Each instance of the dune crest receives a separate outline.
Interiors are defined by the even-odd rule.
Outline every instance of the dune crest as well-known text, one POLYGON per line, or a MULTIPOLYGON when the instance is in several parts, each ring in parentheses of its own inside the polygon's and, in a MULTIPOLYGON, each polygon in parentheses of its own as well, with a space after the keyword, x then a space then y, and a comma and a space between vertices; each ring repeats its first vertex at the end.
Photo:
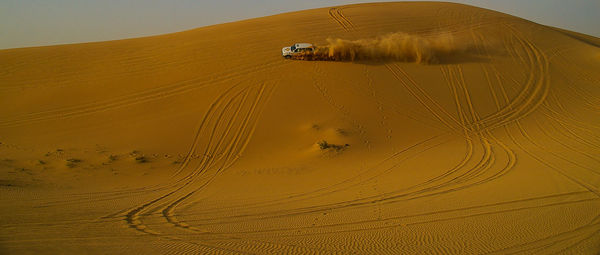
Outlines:
POLYGON ((5 50, 0 50, 0 254, 597 254, 600 246, 600 70, 598 39, 547 27, 505 14, 461 4, 430 2, 399 2, 350 5, 301 11, 206 27, 165 35, 114 41, 5 50), (320 61, 296 61, 283 58, 281 48, 299 42, 315 43, 320 61))

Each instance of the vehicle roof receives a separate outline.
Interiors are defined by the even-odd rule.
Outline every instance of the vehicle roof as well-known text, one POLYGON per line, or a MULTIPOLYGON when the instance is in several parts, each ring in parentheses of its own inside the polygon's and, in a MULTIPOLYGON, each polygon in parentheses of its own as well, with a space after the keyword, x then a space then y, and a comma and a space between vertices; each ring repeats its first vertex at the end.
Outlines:
POLYGON ((297 48, 308 48, 313 47, 313 45, 309 43, 296 43, 295 46, 297 48))

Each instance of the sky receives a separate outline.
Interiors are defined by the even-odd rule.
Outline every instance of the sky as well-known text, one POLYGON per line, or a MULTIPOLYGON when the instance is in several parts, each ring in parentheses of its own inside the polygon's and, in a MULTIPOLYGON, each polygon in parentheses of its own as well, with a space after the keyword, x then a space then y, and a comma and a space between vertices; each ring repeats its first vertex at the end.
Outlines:
MULTIPOLYGON (((286 12, 322 7, 364 2, 380 2, 385 0, 255 0, 160 0, 0 0, 0 49, 121 39, 169 33, 215 24, 271 15, 286 12)), ((600 0, 445 0, 447 1, 468 4, 499 11, 517 16, 543 24, 567 29, 600 37, 600 0)))

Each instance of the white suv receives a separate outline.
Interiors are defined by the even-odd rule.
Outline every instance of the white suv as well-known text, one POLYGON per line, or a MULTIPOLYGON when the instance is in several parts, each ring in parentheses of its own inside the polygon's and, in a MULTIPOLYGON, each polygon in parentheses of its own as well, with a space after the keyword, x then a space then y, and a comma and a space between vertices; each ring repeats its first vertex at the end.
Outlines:
POLYGON ((313 53, 315 47, 312 44, 308 43, 297 43, 289 47, 284 47, 282 50, 282 56, 288 59, 292 58, 295 55, 300 55, 308 53, 313 53))

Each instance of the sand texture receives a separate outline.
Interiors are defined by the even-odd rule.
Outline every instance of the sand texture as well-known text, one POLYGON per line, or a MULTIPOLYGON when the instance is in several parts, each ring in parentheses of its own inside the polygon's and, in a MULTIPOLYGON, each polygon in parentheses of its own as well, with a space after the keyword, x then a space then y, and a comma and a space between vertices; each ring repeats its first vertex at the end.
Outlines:
POLYGON ((301 11, 199 28, 174 34, 115 41, 0 50, 0 254, 598 254, 600 247, 600 39, 550 27, 493 11, 451 3, 403 3, 352 5, 301 11), (313 43, 334 53, 319 61, 284 60, 280 48, 298 42, 313 43))

